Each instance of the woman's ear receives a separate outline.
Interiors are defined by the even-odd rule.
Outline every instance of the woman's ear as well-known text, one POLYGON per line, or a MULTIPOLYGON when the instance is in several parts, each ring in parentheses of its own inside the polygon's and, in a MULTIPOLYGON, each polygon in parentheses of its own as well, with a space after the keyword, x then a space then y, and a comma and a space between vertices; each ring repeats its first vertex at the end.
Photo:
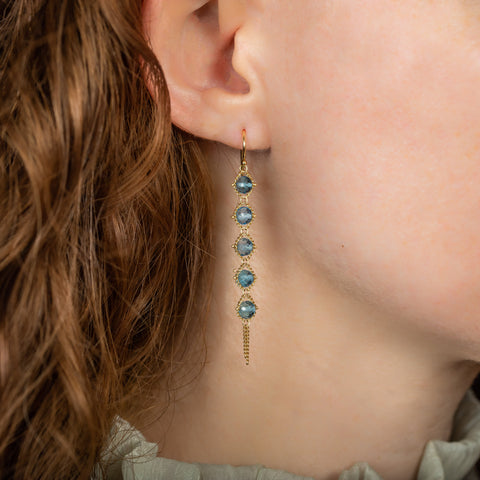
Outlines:
POLYGON ((270 135, 266 120, 265 97, 256 67, 260 53, 249 21, 254 10, 249 11, 248 3, 240 0, 145 0, 143 7, 143 21, 145 33, 155 54, 160 62, 166 78, 171 100, 172 122, 180 128, 199 137, 220 142, 235 148, 241 148, 241 132, 244 127, 247 131, 249 149, 267 149, 270 145, 270 135))

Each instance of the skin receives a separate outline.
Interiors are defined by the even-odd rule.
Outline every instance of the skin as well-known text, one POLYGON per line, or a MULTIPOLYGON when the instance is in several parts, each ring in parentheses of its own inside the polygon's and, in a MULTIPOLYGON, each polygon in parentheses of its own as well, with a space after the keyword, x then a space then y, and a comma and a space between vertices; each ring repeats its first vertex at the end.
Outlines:
POLYGON ((301 0, 229 0, 213 2, 186 0, 146 1, 145 30, 164 69, 172 97, 172 122, 206 140, 204 148, 216 191, 216 245, 214 299, 207 323, 208 363, 197 381, 180 390, 174 410, 143 430, 149 440, 160 442, 162 456, 191 462, 260 464, 321 480, 332 480, 357 461, 367 461, 380 475, 393 480, 415 479, 426 441, 433 439, 449 440, 454 412, 480 368, 480 1, 367 0, 301 0), (240 262, 230 247, 239 231, 230 217, 237 201, 231 185, 238 171, 242 127, 247 130, 247 162, 258 186, 249 198, 257 217, 250 230, 258 249, 250 262, 259 278, 251 293, 260 307, 251 327, 251 363, 243 365, 241 325, 233 310, 241 293, 230 278, 240 262))

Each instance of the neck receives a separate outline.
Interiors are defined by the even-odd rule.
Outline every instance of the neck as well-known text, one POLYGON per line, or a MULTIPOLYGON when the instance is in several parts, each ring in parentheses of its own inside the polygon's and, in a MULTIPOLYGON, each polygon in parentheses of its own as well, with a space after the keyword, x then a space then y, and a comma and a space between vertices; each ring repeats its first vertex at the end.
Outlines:
POLYGON ((258 247, 250 263, 259 277, 251 294, 260 308, 250 327, 250 364, 246 366, 242 354, 242 327, 234 309, 241 292, 232 280, 232 270, 241 263, 231 247, 239 229, 230 218, 235 204, 235 196, 231 184, 236 174, 236 167, 220 161, 215 167, 218 197, 216 265, 212 306, 207 322, 208 362, 194 384, 190 384, 175 403, 175 416, 167 415, 145 432, 147 438, 163 445, 159 455, 181 461, 237 465, 259 464, 318 479, 332 480, 357 461, 367 461, 380 475, 393 480, 415 479, 426 441, 433 439, 449 440, 455 410, 478 372, 478 367, 462 358, 445 341, 428 334, 414 324, 380 310, 366 300, 355 298, 335 286, 296 251, 295 244, 267 224, 269 199, 254 191, 249 199, 258 217, 249 229, 258 247))

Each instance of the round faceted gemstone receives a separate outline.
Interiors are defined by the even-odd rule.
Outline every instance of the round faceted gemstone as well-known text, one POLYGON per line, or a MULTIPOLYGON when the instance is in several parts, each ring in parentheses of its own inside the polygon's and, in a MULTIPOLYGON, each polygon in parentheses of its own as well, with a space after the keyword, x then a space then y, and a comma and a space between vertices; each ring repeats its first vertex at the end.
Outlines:
POLYGON ((239 239, 236 246, 238 253, 242 256, 247 256, 251 254, 253 250, 253 242, 248 238, 244 237, 239 239))
POLYGON ((236 181, 236 188, 238 192, 242 194, 246 194, 250 192, 252 190, 253 186, 252 180, 247 176, 245 175, 241 175, 236 181))
POLYGON ((256 311, 256 307, 254 303, 252 301, 246 300, 248 301, 242 301, 239 306, 239 313, 240 317, 244 319, 248 319, 252 318, 256 311))
POLYGON ((236 216, 237 220, 241 225, 245 225, 251 222, 251 221, 253 217, 252 211, 249 207, 245 206, 240 206, 236 211, 236 216))
POLYGON ((239 272, 237 277, 238 279, 238 283, 244 288, 248 288, 254 281, 254 276, 253 274, 250 270, 244 269, 239 272))

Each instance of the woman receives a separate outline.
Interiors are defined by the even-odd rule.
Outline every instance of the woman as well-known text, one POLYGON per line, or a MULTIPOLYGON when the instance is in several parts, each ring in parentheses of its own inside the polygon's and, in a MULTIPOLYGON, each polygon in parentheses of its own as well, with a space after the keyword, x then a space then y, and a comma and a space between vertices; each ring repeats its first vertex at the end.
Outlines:
POLYGON ((480 1, 472 0, 417 1, 360 0, 161 0, 37 1, 16 0, 1 3, 1 84, 0 369, 1 394, 0 459, 2 478, 295 479, 473 479, 480 452, 480 404, 470 388, 480 369, 480 1))

